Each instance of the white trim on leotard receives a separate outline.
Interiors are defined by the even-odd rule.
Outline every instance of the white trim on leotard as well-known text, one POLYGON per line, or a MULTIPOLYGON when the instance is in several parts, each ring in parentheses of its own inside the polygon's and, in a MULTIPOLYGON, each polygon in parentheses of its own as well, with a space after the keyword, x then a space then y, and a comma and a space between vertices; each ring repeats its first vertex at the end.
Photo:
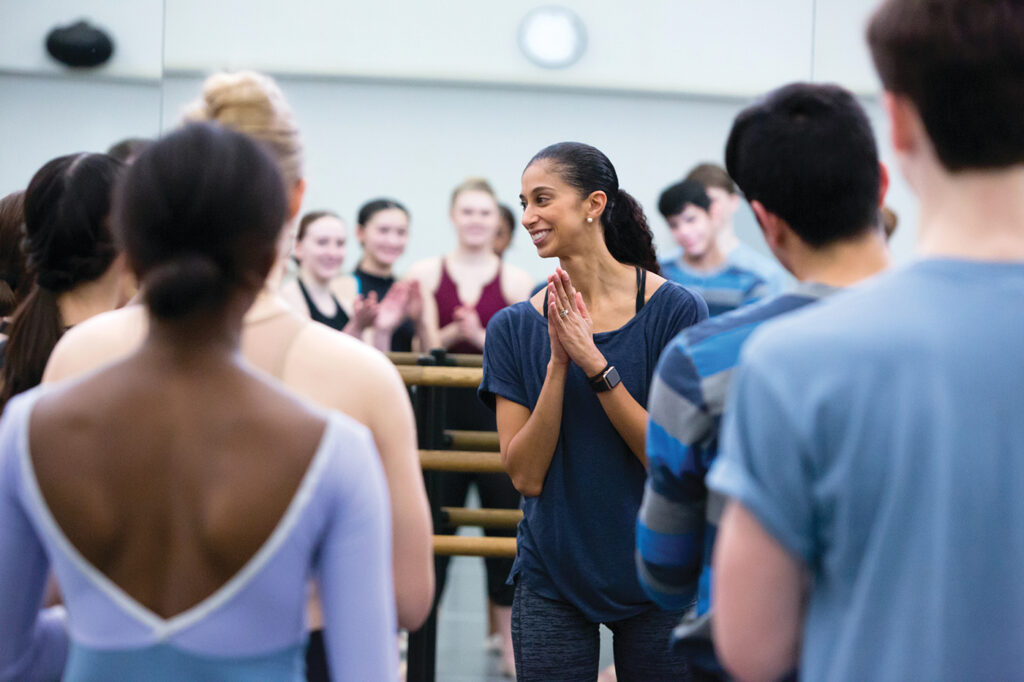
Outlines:
POLYGON ((25 414, 19 433, 21 469, 32 504, 38 509, 39 516, 58 546, 75 566, 102 592, 133 618, 149 627, 157 641, 163 641, 202 620, 229 601, 242 590, 271 559, 288 537, 313 495, 315 487, 328 461, 328 454, 338 433, 337 417, 331 413, 326 413, 327 423, 316 451, 301 482, 285 512, 268 538, 235 575, 211 594, 193 606, 167 620, 140 603, 88 561, 74 546, 63 532, 46 503, 34 473, 29 446, 29 423, 32 408, 42 391, 32 397, 32 402, 24 406, 25 414))

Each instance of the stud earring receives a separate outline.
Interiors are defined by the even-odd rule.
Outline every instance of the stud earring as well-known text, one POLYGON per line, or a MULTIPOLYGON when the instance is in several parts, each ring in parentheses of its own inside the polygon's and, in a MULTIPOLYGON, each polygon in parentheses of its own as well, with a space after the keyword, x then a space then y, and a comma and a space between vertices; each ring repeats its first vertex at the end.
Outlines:
POLYGON ((592 217, 588 217, 586 220, 587 223, 593 223, 593 219, 592 217))

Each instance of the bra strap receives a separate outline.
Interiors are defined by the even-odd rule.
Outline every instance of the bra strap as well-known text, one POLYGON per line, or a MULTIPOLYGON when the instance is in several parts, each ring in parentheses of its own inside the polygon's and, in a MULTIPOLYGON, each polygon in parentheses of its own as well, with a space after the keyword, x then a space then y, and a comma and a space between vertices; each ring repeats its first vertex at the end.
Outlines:
POLYGON ((543 315, 545 319, 547 319, 548 313, 549 292, 545 286, 545 294, 543 306, 543 315))
POLYGON ((636 271, 637 293, 635 307, 635 312, 639 313, 645 303, 646 296, 645 295, 647 270, 636 265, 636 271))

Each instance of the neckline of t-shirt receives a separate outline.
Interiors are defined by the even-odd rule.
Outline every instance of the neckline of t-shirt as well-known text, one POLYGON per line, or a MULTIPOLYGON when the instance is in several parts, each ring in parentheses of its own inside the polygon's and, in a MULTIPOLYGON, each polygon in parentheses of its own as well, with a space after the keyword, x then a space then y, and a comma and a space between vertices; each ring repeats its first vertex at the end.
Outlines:
MULTIPOLYGON (((617 329, 598 332, 593 333, 595 338, 603 338, 609 335, 613 335, 626 329, 642 316, 650 308, 651 304, 665 287, 675 284, 670 280, 666 280, 652 293, 639 312, 635 313, 633 317, 617 329)), ((546 326, 547 320, 533 305, 531 299, 526 299, 523 303, 527 306, 537 320, 546 326)))
POLYGON ((932 271, 937 270, 945 271, 951 269, 961 272, 981 273, 994 271, 1005 272, 1024 272, 1024 261, 1003 261, 983 259, 972 259, 964 257, 944 256, 923 256, 913 261, 910 267, 932 271))

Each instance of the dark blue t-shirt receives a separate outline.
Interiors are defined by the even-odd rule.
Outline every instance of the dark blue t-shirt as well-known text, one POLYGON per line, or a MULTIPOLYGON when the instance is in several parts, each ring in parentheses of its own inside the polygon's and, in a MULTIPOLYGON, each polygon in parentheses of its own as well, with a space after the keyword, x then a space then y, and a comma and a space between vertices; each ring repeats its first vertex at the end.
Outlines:
MULTIPOLYGON (((573 363, 566 379, 560 435, 540 496, 523 498, 523 517, 517 532, 518 552, 510 577, 518 577, 532 590, 544 596, 572 603, 592 622, 606 622, 629 617, 653 606, 638 583, 634 561, 635 525, 645 481, 645 469, 612 425, 582 370, 573 363)), ((594 334, 595 344, 619 373, 624 386, 641 406, 646 406, 650 382, 662 349, 683 329, 708 317, 705 302, 681 286, 667 281, 654 293, 636 316, 619 329, 594 334)), ((551 353, 546 320, 527 300, 502 310, 488 323, 479 396, 493 409, 496 395, 533 409, 538 401, 551 353)))

